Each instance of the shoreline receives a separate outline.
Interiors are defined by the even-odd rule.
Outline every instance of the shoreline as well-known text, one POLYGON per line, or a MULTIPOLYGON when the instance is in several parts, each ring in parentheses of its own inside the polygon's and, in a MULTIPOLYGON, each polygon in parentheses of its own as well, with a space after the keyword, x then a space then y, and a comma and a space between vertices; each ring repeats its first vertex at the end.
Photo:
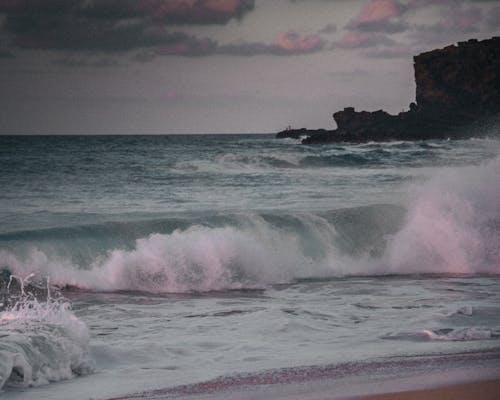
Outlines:
POLYGON ((229 376, 222 376, 212 380, 113 397, 107 400, 164 400, 173 398, 191 400, 252 400, 256 399, 285 400, 476 400, 478 393, 484 393, 480 400, 500 400, 500 348, 476 352, 429 356, 422 355, 403 360, 390 359, 362 363, 349 363, 321 366, 295 367, 229 376))
POLYGON ((172 399, 197 400, 253 400, 257 399, 280 400, 478 400, 500 400, 500 377, 498 372, 472 380, 468 380, 463 377, 459 380, 446 378, 441 382, 436 382, 434 378, 430 383, 425 377, 419 386, 415 382, 423 377, 418 375, 401 379, 376 380, 372 381, 368 378, 364 383, 358 380, 342 380, 330 379, 318 381, 313 380, 309 381, 266 385, 252 383, 232 388, 205 387, 201 390, 186 390, 166 389, 109 398, 106 400, 163 400, 172 399))

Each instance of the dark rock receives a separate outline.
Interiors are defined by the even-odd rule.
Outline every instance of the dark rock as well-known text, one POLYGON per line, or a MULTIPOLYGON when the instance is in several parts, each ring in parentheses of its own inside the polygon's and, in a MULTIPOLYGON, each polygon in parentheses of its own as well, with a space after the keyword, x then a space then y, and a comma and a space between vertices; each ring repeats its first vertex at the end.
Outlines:
POLYGON ((352 106, 332 114, 338 128, 334 130, 323 130, 291 129, 279 133, 277 137, 299 137, 307 135, 302 143, 357 142, 401 140, 417 140, 450 138, 455 139, 481 135, 481 128, 490 124, 500 123, 500 36, 481 41, 473 39, 440 49, 420 54, 414 58, 416 89, 416 103, 411 103, 408 111, 393 115, 381 110, 370 112, 365 111, 357 112, 352 106))

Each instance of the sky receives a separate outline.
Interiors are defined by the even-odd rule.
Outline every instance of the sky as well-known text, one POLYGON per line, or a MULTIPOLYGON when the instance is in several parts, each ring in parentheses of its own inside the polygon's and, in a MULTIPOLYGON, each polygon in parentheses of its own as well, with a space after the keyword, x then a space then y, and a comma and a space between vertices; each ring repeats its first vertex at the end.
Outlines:
POLYGON ((413 55, 473 38, 484 39, 500 35, 500 0, 0 0, 0 134, 164 134, 187 133, 263 133, 276 132, 287 127, 335 128, 332 113, 348 106, 370 111, 383 109, 394 114, 406 109, 414 97, 413 55))

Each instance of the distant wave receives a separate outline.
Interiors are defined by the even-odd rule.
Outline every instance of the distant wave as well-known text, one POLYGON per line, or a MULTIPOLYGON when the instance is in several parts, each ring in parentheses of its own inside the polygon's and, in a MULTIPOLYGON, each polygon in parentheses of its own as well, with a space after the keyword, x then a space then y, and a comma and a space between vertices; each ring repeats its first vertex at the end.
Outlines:
POLYGON ((203 159, 199 160, 179 161, 174 166, 174 170, 182 172, 192 172, 192 171, 217 173, 222 172, 250 172, 255 170, 317 168, 336 167, 342 168, 349 167, 410 166, 419 166, 431 161, 439 164, 439 151, 446 152, 449 145, 445 142, 428 143, 424 142, 396 142, 394 143, 372 143, 348 146, 334 145, 311 149, 303 147, 301 151, 296 149, 292 152, 287 152, 280 149, 253 154, 227 153, 220 155, 213 160, 203 159))

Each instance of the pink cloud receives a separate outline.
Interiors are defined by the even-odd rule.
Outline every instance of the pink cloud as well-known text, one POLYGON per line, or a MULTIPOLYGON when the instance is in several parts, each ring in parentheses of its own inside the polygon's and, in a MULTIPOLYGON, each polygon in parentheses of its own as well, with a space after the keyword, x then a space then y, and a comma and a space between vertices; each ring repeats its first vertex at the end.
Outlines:
POLYGON ((406 29, 406 25, 401 19, 402 14, 406 11, 406 7, 401 4, 396 0, 371 0, 363 6, 357 16, 355 17, 348 23, 347 28, 353 30, 380 32, 398 32, 406 29))
POLYGON ((437 5, 447 5, 455 3, 456 5, 457 1, 458 0, 409 0, 408 5, 411 8, 420 8, 428 6, 437 5))
POLYGON ((286 51, 291 52, 308 52, 317 50, 323 46, 323 41, 318 35, 314 35, 302 36, 297 33, 293 31, 287 31, 279 34, 274 41, 273 45, 278 47, 286 51))
POLYGON ((395 0, 372 0, 362 8, 359 14, 356 19, 357 22, 361 24, 374 22, 385 21, 391 18, 400 16, 401 13, 399 5, 395 0))

